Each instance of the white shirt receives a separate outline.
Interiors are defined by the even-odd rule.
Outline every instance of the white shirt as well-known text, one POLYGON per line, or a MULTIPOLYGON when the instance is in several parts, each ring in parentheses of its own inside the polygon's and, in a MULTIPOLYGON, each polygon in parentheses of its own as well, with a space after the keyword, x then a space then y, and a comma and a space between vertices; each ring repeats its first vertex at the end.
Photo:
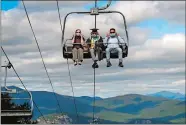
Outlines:
POLYGON ((108 37, 105 37, 104 44, 109 48, 118 48, 119 46, 119 42, 122 44, 125 43, 123 39, 122 39, 119 35, 117 40, 117 37, 112 38, 111 36, 109 39, 108 44, 107 46, 107 41, 108 37), (119 41, 118 40, 119 38, 119 41))

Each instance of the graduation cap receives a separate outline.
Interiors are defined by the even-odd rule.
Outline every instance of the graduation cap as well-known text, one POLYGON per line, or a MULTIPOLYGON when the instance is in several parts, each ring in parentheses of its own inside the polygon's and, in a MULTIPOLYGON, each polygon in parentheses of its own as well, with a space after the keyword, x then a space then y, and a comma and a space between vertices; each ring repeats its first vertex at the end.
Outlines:
POLYGON ((96 32, 100 29, 94 28, 89 30, 92 30, 92 32, 96 32))

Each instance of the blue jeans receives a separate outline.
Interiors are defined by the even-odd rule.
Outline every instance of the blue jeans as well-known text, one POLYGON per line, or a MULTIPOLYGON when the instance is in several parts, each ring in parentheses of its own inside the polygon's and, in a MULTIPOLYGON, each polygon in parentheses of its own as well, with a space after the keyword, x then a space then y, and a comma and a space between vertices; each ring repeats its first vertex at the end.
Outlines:
POLYGON ((119 61, 122 62, 123 61, 122 56, 122 49, 118 47, 116 48, 106 48, 106 56, 107 62, 110 61, 110 52, 115 49, 116 51, 117 49, 118 53, 119 61))

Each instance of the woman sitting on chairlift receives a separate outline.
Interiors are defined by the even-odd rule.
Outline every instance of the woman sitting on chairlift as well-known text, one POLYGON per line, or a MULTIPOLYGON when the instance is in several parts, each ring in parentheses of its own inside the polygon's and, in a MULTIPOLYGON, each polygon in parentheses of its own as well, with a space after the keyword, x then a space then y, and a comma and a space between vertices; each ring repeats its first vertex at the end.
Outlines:
POLYGON ((75 67, 77 64, 81 65, 81 63, 83 60, 83 46, 85 42, 85 39, 83 35, 82 34, 80 29, 77 29, 75 32, 75 34, 72 39, 73 49, 72 47, 72 52, 74 64, 75 67))

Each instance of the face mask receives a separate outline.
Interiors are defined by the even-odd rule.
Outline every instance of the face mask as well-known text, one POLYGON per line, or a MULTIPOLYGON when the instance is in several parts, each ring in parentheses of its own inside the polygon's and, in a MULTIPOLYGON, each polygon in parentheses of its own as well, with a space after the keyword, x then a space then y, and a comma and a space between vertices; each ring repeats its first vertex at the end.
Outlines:
POLYGON ((95 38, 98 36, 96 34, 92 34, 92 37, 95 38))
POLYGON ((113 37, 115 36, 115 33, 111 33, 110 36, 113 37))

